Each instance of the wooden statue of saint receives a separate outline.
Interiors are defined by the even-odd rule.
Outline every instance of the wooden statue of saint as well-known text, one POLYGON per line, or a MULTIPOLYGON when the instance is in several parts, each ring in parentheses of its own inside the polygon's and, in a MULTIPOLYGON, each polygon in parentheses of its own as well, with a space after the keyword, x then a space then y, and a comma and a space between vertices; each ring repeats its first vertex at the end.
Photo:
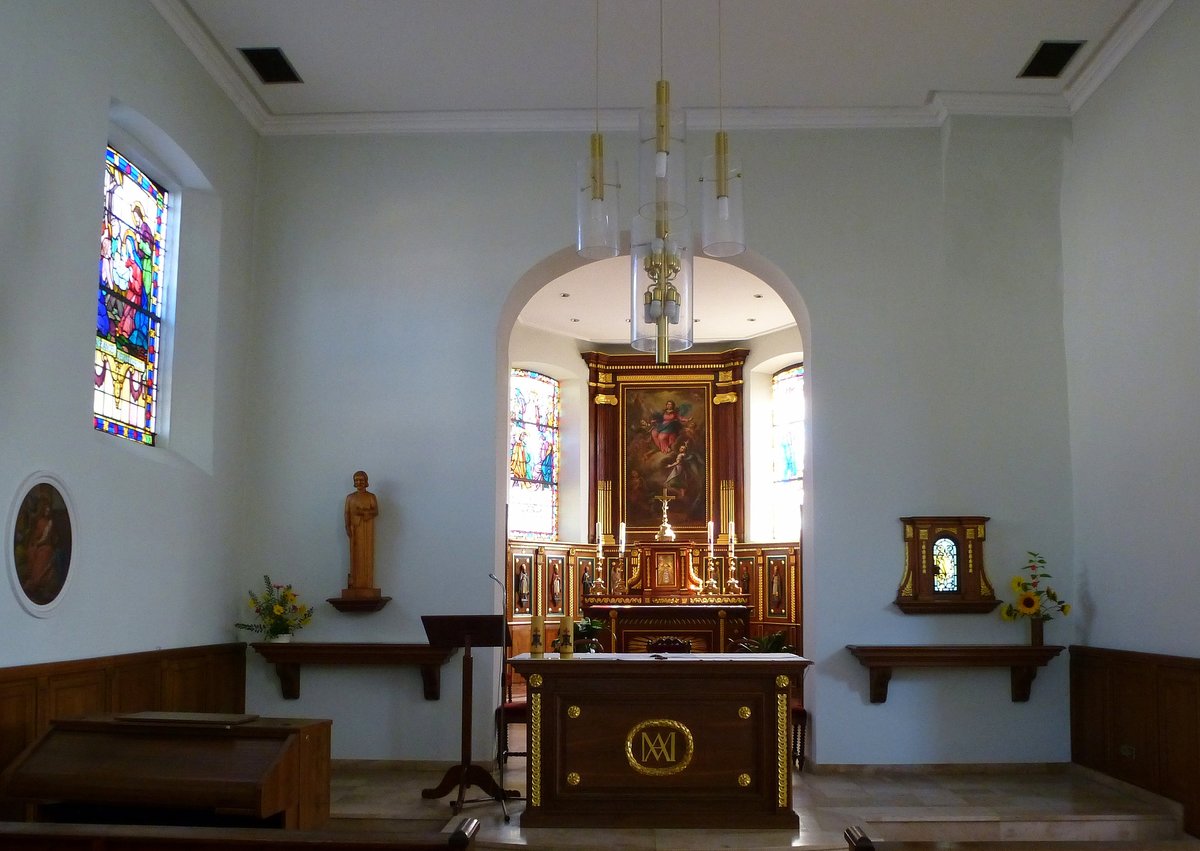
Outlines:
POLYGON ((356 490, 345 497, 344 517, 346 533, 349 539, 350 567, 348 578, 348 587, 341 592, 344 599, 372 599, 380 597, 380 589, 374 586, 374 521, 379 512, 376 496, 367 490, 369 481, 365 471, 354 472, 353 481, 356 490))

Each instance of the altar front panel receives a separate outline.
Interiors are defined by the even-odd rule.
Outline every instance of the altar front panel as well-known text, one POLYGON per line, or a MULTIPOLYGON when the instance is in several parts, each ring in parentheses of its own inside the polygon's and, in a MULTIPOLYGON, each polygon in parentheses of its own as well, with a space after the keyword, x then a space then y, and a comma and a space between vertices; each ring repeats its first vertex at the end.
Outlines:
POLYGON ((789 654, 680 654, 661 659, 643 654, 586 654, 562 661, 555 654, 536 661, 523 654, 512 661, 515 669, 526 677, 530 710, 527 801, 522 826, 796 828, 799 820, 791 807, 790 724, 789 697, 800 685, 808 660, 789 654))

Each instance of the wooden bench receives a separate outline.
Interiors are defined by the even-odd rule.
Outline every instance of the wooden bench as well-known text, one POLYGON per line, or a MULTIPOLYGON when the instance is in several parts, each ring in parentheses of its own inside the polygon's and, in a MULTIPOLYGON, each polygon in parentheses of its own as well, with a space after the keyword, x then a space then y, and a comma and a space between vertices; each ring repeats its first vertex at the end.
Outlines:
POLYGON ((859 825, 845 829, 844 836, 849 851, 1177 851, 1181 848, 1191 847, 1172 840, 1078 841, 1053 840, 1003 841, 918 841, 914 840, 882 841, 871 841, 859 825))
POLYGON ((0 848, 15 851, 249 851, 253 849, 265 851, 439 851, 443 849, 473 849, 480 822, 473 818, 463 818, 452 833, 431 832, 409 833, 314 831, 287 831, 257 828, 168 827, 160 826, 34 823, 26 822, 0 822, 0 848))

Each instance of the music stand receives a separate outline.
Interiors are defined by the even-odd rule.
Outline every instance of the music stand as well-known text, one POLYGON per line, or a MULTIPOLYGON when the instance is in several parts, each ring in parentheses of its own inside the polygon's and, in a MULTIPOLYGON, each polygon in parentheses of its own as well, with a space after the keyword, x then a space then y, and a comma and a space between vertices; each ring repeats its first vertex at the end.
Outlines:
POLYGON ((457 800, 450 803, 453 813, 458 814, 465 803, 475 803, 464 799, 467 786, 475 785, 490 797, 478 801, 494 800, 501 803, 505 822, 510 821, 505 800, 519 798, 519 793, 514 790, 504 790, 487 770, 472 763, 472 721, 473 647, 505 647, 506 627, 504 615, 424 615, 422 620, 430 645, 437 647, 464 647, 462 675, 462 746, 460 763, 451 767, 436 787, 422 790, 422 797, 427 799, 443 797, 457 787, 457 800))

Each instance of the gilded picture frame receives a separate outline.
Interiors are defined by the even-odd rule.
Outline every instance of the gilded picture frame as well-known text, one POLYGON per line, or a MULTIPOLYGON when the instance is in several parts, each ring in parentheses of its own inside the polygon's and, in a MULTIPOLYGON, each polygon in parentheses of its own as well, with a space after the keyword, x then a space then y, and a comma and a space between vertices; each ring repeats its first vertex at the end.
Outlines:
POLYGON ((621 399, 622 435, 621 439, 623 515, 631 530, 650 530, 659 528, 663 514, 661 496, 669 496, 668 519, 676 530, 702 530, 711 516, 710 498, 712 466, 711 426, 711 392, 708 384, 679 382, 667 384, 627 384, 622 386, 621 399))

